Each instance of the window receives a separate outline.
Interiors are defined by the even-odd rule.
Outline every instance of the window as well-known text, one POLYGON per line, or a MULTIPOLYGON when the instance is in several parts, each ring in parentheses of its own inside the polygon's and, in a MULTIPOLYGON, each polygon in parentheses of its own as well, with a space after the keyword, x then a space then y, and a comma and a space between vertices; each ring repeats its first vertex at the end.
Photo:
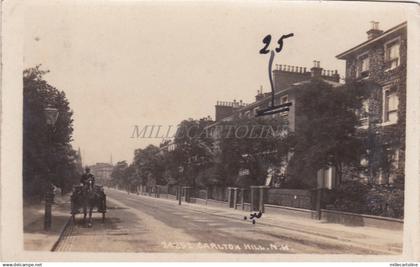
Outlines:
POLYGON ((398 103, 399 103, 396 86, 392 86, 394 87, 385 87, 383 93, 383 122, 386 123, 396 123, 398 118, 398 103))
POLYGON ((357 66, 357 77, 360 78, 365 78, 369 76, 369 56, 367 52, 363 54, 359 56, 358 55, 357 66))
MULTIPOLYGON (((288 103, 288 95, 285 95, 281 97, 280 100, 280 104, 283 104, 288 103)), ((278 116, 282 116, 286 117, 288 116, 288 112, 282 112, 278 114, 280 115, 278 116)))
POLYGON ((366 56, 365 57, 361 59, 361 71, 362 73, 369 70, 369 58, 370 57, 366 56))
POLYGON ((399 66, 400 60, 400 42, 399 38, 397 38, 385 44, 385 69, 388 70, 393 69, 399 66))
POLYGON ((369 112, 369 101, 370 100, 366 99, 362 101, 362 107, 358 110, 356 111, 356 115, 357 115, 360 121, 361 125, 361 127, 367 127, 369 122, 369 116, 368 118, 369 112))

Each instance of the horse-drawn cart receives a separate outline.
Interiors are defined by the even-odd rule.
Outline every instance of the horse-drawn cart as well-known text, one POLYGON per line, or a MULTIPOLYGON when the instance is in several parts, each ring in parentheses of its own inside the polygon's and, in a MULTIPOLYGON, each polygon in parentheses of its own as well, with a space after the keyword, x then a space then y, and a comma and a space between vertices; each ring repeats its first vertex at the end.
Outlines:
POLYGON ((96 208, 98 213, 102 213, 102 221, 105 222, 106 204, 106 196, 102 185, 94 185, 90 183, 85 184, 87 185, 74 185, 71 197, 71 212, 74 224, 76 221, 75 214, 84 214, 84 222, 88 214, 89 216, 89 226, 91 226, 91 221, 92 211, 96 208))

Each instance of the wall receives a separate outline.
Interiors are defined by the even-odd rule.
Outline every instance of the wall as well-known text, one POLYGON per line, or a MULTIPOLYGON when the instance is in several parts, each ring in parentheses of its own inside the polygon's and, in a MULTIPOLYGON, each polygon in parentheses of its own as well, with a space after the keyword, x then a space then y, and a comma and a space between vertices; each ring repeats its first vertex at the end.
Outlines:
POLYGON ((170 186, 168 186, 168 194, 173 195, 177 196, 175 195, 177 195, 178 186, 174 185, 170 186))
MULTIPOLYGON (((371 227, 394 230, 403 230, 403 220, 391 218, 346 212, 321 209, 321 221, 341 224, 352 226, 364 226, 371 227)), ((299 218, 312 219, 316 219, 317 213, 315 210, 282 206, 278 205, 265 204, 265 214, 273 214, 289 216, 293 216, 299 218)), ((197 198, 191 198, 190 203, 215 207, 228 208, 228 202, 209 199, 208 200, 197 198)), ((309 191, 301 192, 306 190, 297 190, 275 189, 276 190, 284 190, 288 191, 288 194, 292 195, 293 193, 308 197, 313 193, 309 191)), ((175 195, 165 194, 161 194, 160 197, 171 199, 175 201, 176 199, 175 195)), ((250 211, 250 203, 244 203, 244 211, 250 211)), ((242 210, 242 204, 238 203, 236 207, 238 210, 242 210)), ((154 195, 150 195, 150 197, 155 197, 154 195)))
POLYGON ((364 215, 353 213, 339 211, 325 210, 323 209, 321 212, 321 216, 322 220, 332 223, 337 223, 352 226, 363 226, 380 228, 394 230, 403 230, 403 220, 392 218, 376 216, 368 215, 364 215))
POLYGON ((265 213, 269 214, 273 214, 291 216, 295 216, 310 219, 314 219, 316 214, 316 211, 311 210, 307 209, 304 209, 289 207, 274 205, 265 204, 265 213))
POLYGON ((307 190, 285 189, 279 189, 271 188, 267 190, 268 197, 267 200, 267 204, 277 205, 298 208, 310 209, 314 209, 315 192, 307 190))
POLYGON ((210 187, 208 193, 208 198, 211 199, 219 201, 227 201, 227 192, 226 188, 222 187, 218 187, 214 186, 215 187, 210 187))
POLYGON ((277 70, 273 70, 273 78, 274 86, 275 90, 281 90, 286 88, 290 86, 294 83, 306 80, 308 80, 312 77, 310 72, 304 72, 300 73, 300 72, 285 71, 276 69, 277 70))
POLYGON ((168 194, 168 185, 163 186, 161 185, 156 186, 159 188, 159 194, 168 194))

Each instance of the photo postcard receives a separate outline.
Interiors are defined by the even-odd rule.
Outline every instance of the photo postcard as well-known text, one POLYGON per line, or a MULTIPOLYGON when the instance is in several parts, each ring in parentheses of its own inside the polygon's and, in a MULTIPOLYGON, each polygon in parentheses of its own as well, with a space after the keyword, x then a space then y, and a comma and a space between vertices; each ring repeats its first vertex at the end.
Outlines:
POLYGON ((413 3, 374 2, 248 1, 185 2, 111 1, 4 1, 2 8, 2 52, 1 251, 3 260, 77 261, 84 260, 109 261, 317 261, 321 260, 396 261, 419 259, 419 77, 419 34, 418 6, 413 3))

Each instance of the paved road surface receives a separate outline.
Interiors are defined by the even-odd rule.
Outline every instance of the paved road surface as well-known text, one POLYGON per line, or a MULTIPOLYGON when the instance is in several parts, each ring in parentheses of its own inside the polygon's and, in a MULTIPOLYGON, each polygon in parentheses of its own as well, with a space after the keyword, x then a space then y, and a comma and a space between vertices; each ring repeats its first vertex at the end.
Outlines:
POLYGON ((189 204, 179 206, 175 200, 160 199, 130 194, 114 190, 107 190, 108 211, 106 221, 102 224, 100 214, 94 214, 94 223, 92 228, 85 227, 79 222, 66 229, 64 236, 57 248, 58 251, 122 252, 143 252, 224 253, 333 253, 356 254, 395 254, 402 250, 398 232, 388 230, 386 240, 382 240, 384 233, 378 230, 378 238, 367 235, 365 230, 344 231, 352 228, 336 225, 315 224, 312 220, 286 217, 282 220, 273 220, 264 215, 253 225, 250 221, 246 221, 242 218, 250 213, 229 209, 213 208, 199 205, 189 204))

